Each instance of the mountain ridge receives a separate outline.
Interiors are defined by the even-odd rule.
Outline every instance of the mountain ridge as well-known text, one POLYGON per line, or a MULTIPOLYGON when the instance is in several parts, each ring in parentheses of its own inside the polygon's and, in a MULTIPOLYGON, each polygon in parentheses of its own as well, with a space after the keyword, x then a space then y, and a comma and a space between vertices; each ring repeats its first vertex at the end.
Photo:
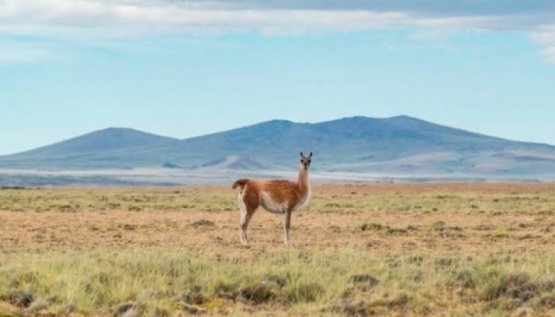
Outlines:
POLYGON ((388 177, 481 177, 491 179, 511 177, 515 179, 555 179, 555 146, 539 143, 514 141, 442 125, 404 115, 387 118, 373 118, 357 116, 315 123, 298 123, 287 120, 271 120, 229 130, 183 139, 165 137, 127 128, 111 128, 99 130, 47 146, 24 152, 0 157, 0 169, 72 170, 166 168, 213 173, 225 171, 291 171, 297 168, 298 151, 314 151, 315 159, 314 170, 327 173, 355 173, 388 177))
MULTIPOLYGON (((20 164, 25 168, 31 168, 38 165, 40 170, 43 165, 48 169, 57 169, 47 164, 40 164, 41 161, 49 162, 52 166, 71 167, 75 164, 64 165, 69 160, 81 159, 79 160, 103 161, 110 162, 109 156, 122 152, 142 147, 158 146, 162 144, 168 144, 179 141, 179 139, 161 136, 129 128, 121 128, 109 127, 51 144, 22 152, 3 156, 0 156, 0 168, 19 168, 15 162, 24 161, 30 161, 26 164, 20 164)), ((101 167, 109 167, 109 163, 105 164, 97 164, 101 167)), ((76 165, 75 168, 83 168, 83 166, 76 165)))

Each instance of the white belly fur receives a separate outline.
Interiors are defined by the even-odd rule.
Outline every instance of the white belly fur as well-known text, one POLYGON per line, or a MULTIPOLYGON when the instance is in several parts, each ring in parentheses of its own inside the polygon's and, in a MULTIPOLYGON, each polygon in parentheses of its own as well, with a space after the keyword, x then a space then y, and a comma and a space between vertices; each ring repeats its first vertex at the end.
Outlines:
POLYGON ((271 199, 266 193, 262 193, 260 197, 260 203, 264 209, 265 209, 270 212, 275 213, 285 213, 287 210, 287 205, 285 204, 280 204, 271 199))
MULTIPOLYGON (((278 203, 271 199, 266 193, 262 193, 260 197, 260 203, 263 208, 270 212, 275 213, 283 213, 287 212, 288 208, 288 203, 282 204, 278 203)), ((293 208, 293 211, 305 208, 309 204, 312 194, 309 188, 307 193, 303 199, 293 208)))

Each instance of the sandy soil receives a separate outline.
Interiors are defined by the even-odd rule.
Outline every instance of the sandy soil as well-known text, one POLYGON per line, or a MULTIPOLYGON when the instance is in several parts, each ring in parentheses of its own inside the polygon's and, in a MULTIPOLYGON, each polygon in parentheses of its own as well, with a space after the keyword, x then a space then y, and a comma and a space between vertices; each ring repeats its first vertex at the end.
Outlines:
MULTIPOLYGON (((555 219, 532 212, 491 213, 447 211, 436 212, 406 211, 356 211, 322 212, 315 208, 293 214, 290 248, 318 250, 352 247, 375 256, 398 256, 408 252, 420 254, 456 254, 462 251, 467 254, 487 252, 491 254, 517 252, 522 255, 551 251, 555 238, 551 231, 555 226, 555 219)), ((0 212, 0 252, 7 254, 26 252, 41 252, 103 248, 168 247, 214 250, 240 247, 238 237, 239 211, 206 211, 194 209, 181 210, 145 211, 138 212, 121 210, 64 212, 55 211, 39 212, 31 210, 24 212, 0 212)), ((255 249, 274 248, 283 248, 282 216, 269 213, 259 208, 252 221, 249 230, 250 247, 255 249)), ((468 187, 464 185, 426 185, 338 186, 320 186, 315 189, 322 198, 350 193, 378 195, 382 193, 401 190, 405 193, 436 190, 465 191, 468 187)), ((481 192, 507 192, 522 189, 521 187, 482 185, 481 192)), ((200 194, 228 192, 230 189, 203 187, 200 194)), ((531 190, 553 190, 554 186, 535 185, 531 190)), ((231 191, 229 199, 236 199, 231 191)))

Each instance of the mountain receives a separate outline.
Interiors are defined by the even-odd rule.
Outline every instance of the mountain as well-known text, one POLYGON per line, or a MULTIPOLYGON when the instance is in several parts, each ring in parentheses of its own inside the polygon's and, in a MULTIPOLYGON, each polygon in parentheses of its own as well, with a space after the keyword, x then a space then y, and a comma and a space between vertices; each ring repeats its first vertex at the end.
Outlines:
POLYGON ((318 123, 298 123, 282 120, 274 120, 232 130, 180 140, 158 136, 130 129, 106 129, 31 151, 0 157, 0 169, 84 170, 97 169, 144 169, 149 168, 172 169, 174 173, 197 173, 201 176, 217 173, 233 173, 246 170, 249 174, 290 173, 297 169, 299 151, 314 152, 313 171, 323 177, 369 179, 381 178, 442 179, 450 178, 465 179, 528 179, 555 180, 555 147, 550 145, 513 141, 449 127, 406 116, 398 116, 384 119, 353 117, 318 123))
MULTIPOLYGON (((131 168, 136 166, 142 159, 130 157, 128 153, 137 148, 152 148, 179 141, 178 139, 169 138, 126 128, 109 128, 90 133, 64 141, 25 152, 0 157, 0 168, 31 169, 65 169, 118 168, 131 168), (136 163, 127 164, 131 161, 136 163)), ((143 163, 148 165, 148 161, 143 163)))

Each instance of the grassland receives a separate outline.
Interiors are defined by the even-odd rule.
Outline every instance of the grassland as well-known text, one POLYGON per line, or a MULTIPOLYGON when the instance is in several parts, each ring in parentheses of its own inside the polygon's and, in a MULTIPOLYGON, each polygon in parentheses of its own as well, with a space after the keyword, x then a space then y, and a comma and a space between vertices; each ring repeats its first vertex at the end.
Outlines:
POLYGON ((293 215, 291 247, 283 246, 282 218, 259 209, 249 229, 250 247, 238 244, 236 195, 229 187, 105 188, 0 189, 0 316, 179 316, 193 314, 234 316, 254 315, 273 316, 362 316, 373 315, 396 316, 552 316, 555 312, 555 184, 370 184, 366 185, 319 185, 313 187, 314 197, 308 209, 293 215))

